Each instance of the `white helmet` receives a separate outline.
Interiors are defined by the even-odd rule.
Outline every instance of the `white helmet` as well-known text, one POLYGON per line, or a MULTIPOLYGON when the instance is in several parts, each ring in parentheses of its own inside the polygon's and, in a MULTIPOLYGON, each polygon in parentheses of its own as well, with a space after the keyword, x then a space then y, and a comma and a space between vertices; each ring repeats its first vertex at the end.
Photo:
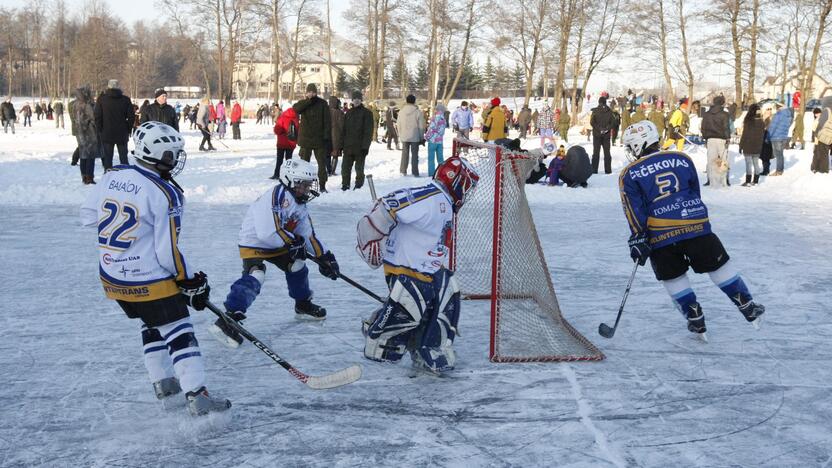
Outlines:
POLYGON ((296 200, 300 203, 305 203, 319 195, 318 189, 317 168, 311 163, 298 158, 293 158, 285 161, 282 166, 280 172, 280 182, 292 192, 296 200))
POLYGON ((641 120, 643 121, 633 123, 625 129, 622 138, 622 142, 627 150, 629 156, 634 160, 639 158, 644 155, 644 151, 651 146, 659 143, 660 137, 656 127, 650 120, 641 120))
POLYGON ((133 134, 134 149, 132 153, 136 159, 154 166, 163 173, 168 173, 172 176, 179 174, 185 166, 186 154, 184 150, 184 141, 179 132, 170 126, 159 122, 151 121, 142 124, 136 128, 133 134))

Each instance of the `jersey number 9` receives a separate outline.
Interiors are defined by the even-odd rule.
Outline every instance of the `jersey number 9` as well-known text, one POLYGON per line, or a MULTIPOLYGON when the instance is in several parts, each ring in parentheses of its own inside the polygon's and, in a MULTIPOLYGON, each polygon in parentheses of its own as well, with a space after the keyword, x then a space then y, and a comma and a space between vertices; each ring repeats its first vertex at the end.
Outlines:
POLYGON ((98 241, 101 246, 117 250, 127 250, 135 239, 135 237, 124 237, 137 227, 138 223, 138 209, 132 205, 126 203, 122 205, 118 202, 107 198, 102 205, 102 210, 107 213, 99 223, 98 228, 99 235, 98 241))

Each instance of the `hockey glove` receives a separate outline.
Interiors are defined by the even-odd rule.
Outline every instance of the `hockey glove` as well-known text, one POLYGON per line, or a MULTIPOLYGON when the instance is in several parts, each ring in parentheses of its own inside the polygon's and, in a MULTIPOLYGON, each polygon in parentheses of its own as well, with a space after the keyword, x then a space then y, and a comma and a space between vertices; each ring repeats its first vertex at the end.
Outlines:
POLYGON ((295 237, 291 244, 288 245, 288 253, 289 257, 292 262, 300 260, 305 260, 307 257, 306 251, 305 240, 301 235, 295 235, 295 237))
POLYGON ((635 233, 630 238, 628 243, 630 248, 630 255, 634 262, 638 262, 640 265, 644 265, 649 257, 651 252, 651 248, 648 241, 647 235, 643 233, 635 233))
POLYGON ((201 271, 195 274, 193 278, 179 281, 177 283, 187 303, 194 309, 199 311, 205 308, 209 299, 210 287, 207 282, 207 275, 201 271))
POLYGON ((340 272, 339 266, 336 260, 334 255, 330 250, 325 253, 318 258, 319 262, 319 270, 320 274, 324 276, 333 280, 337 279, 340 272))

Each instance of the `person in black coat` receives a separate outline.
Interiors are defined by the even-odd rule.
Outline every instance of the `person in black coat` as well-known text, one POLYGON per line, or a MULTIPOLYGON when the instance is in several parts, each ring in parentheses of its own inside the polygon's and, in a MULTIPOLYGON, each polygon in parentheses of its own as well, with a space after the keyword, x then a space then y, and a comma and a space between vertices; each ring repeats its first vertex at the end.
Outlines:
POLYGON ((707 165, 708 181, 704 185, 709 185, 716 170, 716 159, 727 159, 728 153, 728 145, 730 137, 730 130, 729 115, 724 108, 725 98, 721 95, 714 98, 712 106, 704 114, 701 124, 701 136, 706 140, 707 150, 707 165))
POLYGON ((94 109, 96 128, 103 146, 102 163, 106 171, 113 166, 114 146, 118 150, 120 164, 125 165, 129 163, 127 154, 127 143, 133 128, 134 118, 134 112, 131 100, 119 90, 117 80, 109 80, 107 89, 99 96, 94 109))
POLYGON ((613 113, 606 103, 606 98, 602 96, 598 99, 599 105, 592 110, 590 124, 592 128, 593 140, 592 170, 594 174, 598 172, 600 152, 602 147, 604 151, 604 166, 606 174, 611 174, 611 153, 610 155, 611 132, 615 123, 613 113))
POLYGON ((739 152, 744 155, 746 166, 745 182, 741 186, 748 186, 757 185, 761 171, 759 161, 759 157, 762 152, 766 129, 765 123, 759 114, 759 107, 756 103, 750 105, 743 123, 742 133, 739 145, 739 152))
POLYGON ((150 121, 160 122, 168 125, 179 131, 178 123, 178 119, 174 108, 167 103, 167 96, 166 91, 162 88, 155 90, 155 101, 146 107, 141 115, 140 124, 150 121))
POLYGON ((355 189, 362 188, 364 181, 364 164, 371 144, 374 125, 374 119, 371 111, 362 105, 363 96, 358 90, 352 93, 352 107, 345 115, 341 138, 343 150, 342 177, 342 191, 349 190, 352 168, 354 163, 356 172, 355 189))
POLYGON ((2 117, 4 132, 8 134, 8 127, 11 126, 12 134, 16 133, 15 132, 15 123, 17 118, 15 110, 13 105, 11 101, 10 95, 0 106, 0 114, 2 117))

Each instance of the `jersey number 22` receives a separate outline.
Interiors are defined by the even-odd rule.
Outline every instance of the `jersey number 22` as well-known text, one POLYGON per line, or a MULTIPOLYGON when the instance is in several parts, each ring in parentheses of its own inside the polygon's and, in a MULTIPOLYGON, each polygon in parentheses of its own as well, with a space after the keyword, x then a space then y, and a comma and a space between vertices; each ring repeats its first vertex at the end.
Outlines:
POLYGON ((102 205, 102 210, 107 213, 99 223, 98 228, 99 235, 98 242, 102 246, 117 250, 125 250, 129 248, 136 237, 124 237, 137 227, 138 223, 138 211, 136 207, 127 203, 123 204, 107 198, 102 205))

